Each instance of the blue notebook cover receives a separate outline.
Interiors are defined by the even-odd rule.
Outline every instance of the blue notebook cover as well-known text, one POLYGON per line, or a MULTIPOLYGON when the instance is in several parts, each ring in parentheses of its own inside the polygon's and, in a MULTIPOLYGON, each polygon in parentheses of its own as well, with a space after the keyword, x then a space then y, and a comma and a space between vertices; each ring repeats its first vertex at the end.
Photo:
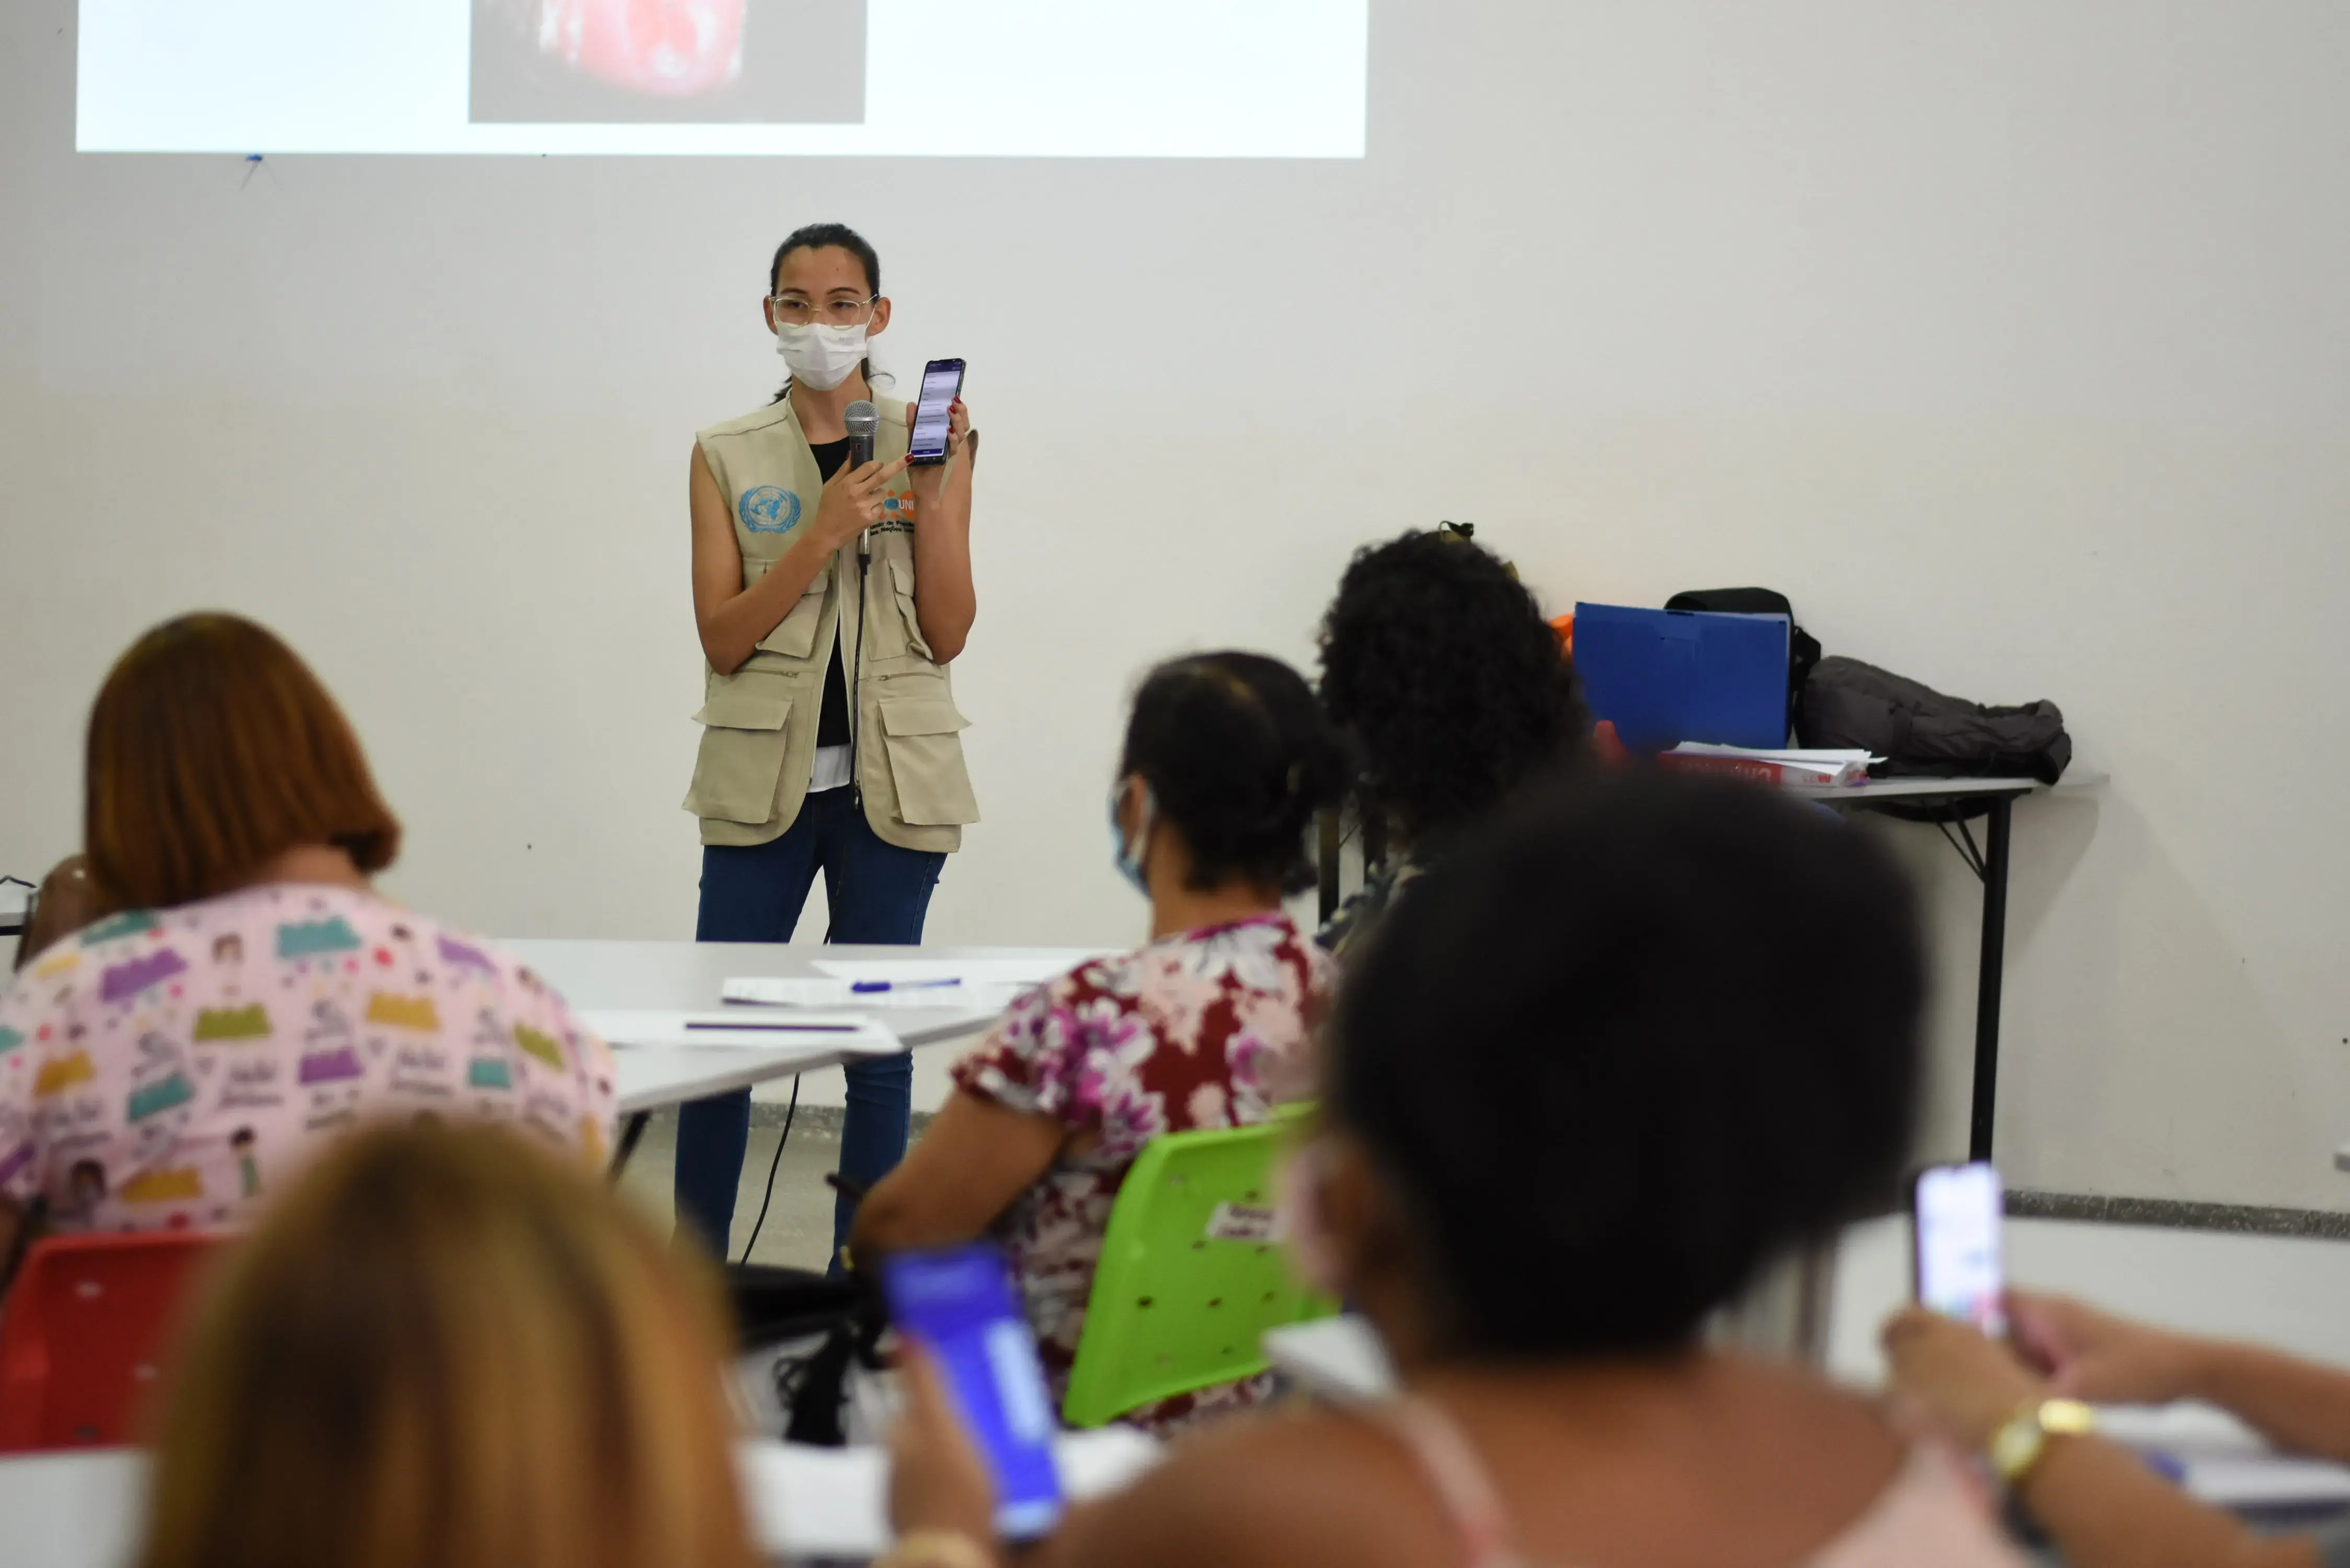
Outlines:
POLYGON ((1624 744, 1640 753, 1663 750, 1687 741, 1767 749, 1787 744, 1789 621, 1784 616, 1736 615, 1580 604, 1575 607, 1573 659, 1595 719, 1611 721, 1624 744))

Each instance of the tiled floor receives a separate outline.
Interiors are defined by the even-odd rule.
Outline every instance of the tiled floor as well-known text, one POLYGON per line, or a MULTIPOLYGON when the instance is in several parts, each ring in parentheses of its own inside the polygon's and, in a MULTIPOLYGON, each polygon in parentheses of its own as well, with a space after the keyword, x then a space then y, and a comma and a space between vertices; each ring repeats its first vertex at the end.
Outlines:
MULTIPOLYGON (((751 1257, 753 1262, 812 1269, 822 1269, 830 1245, 834 1195, 822 1178, 837 1168, 840 1147, 837 1132, 804 1114, 796 1120, 775 1176, 773 1201, 751 1257)), ((622 1176, 621 1189, 666 1228, 674 1221, 671 1190, 677 1123, 674 1111, 655 1115, 622 1176)), ((768 1125, 769 1107, 760 1106, 750 1133, 729 1258, 738 1259, 751 1236, 775 1155, 780 1125, 768 1125)), ((827 1119, 837 1127, 837 1110, 827 1119)))

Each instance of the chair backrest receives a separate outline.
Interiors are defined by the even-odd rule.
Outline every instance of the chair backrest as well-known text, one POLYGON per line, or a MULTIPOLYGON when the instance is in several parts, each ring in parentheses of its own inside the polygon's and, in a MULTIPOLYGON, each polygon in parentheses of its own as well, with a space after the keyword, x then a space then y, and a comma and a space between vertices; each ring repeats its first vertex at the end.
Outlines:
POLYGON ((134 1421, 158 1375, 157 1363, 192 1272, 224 1240, 215 1233, 182 1231, 48 1238, 33 1244, 0 1311, 0 1453, 124 1445, 134 1440, 134 1421))
POLYGON ((1111 1213, 1063 1413, 1070 1427, 1096 1428, 1139 1407, 1194 1390, 1253 1376, 1268 1367, 1260 1339, 1269 1327, 1330 1314, 1336 1304, 1315 1296, 1295 1278, 1274 1232, 1274 1168, 1290 1127, 1308 1108, 1292 1106, 1257 1127, 1168 1134, 1149 1141, 1130 1168, 1111 1213))

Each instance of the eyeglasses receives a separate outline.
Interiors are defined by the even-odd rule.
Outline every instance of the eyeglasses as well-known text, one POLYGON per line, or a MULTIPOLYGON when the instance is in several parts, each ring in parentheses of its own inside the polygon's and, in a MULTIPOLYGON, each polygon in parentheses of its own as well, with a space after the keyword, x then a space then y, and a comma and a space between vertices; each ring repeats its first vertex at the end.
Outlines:
POLYGON ((879 298, 878 295, 862 300, 837 299, 816 304, 797 297, 774 296, 769 301, 775 321, 780 325, 802 326, 812 322, 841 327, 855 327, 868 323, 879 298))

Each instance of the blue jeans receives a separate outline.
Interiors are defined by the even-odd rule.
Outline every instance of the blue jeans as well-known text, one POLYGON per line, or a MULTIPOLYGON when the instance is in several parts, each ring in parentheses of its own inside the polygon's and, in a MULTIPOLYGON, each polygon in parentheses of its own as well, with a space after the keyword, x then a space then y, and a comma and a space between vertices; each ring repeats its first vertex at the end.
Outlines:
MULTIPOLYGON (((766 844, 748 846, 704 846, 696 940, 781 942, 790 940, 817 869, 825 874, 829 916, 828 942, 915 945, 921 938, 927 908, 946 856, 891 846, 875 835, 851 786, 808 794, 792 828, 766 844)), ((718 1257, 726 1253, 747 1139, 752 1096, 745 1090, 683 1105, 681 1113, 673 1191, 679 1222, 695 1229, 718 1257)), ((901 1161, 908 1143, 911 1058, 902 1054, 848 1064, 839 1173, 847 1181, 867 1189, 901 1161)), ((853 1199, 837 1198, 831 1272, 835 1272, 855 1213, 853 1199)))

